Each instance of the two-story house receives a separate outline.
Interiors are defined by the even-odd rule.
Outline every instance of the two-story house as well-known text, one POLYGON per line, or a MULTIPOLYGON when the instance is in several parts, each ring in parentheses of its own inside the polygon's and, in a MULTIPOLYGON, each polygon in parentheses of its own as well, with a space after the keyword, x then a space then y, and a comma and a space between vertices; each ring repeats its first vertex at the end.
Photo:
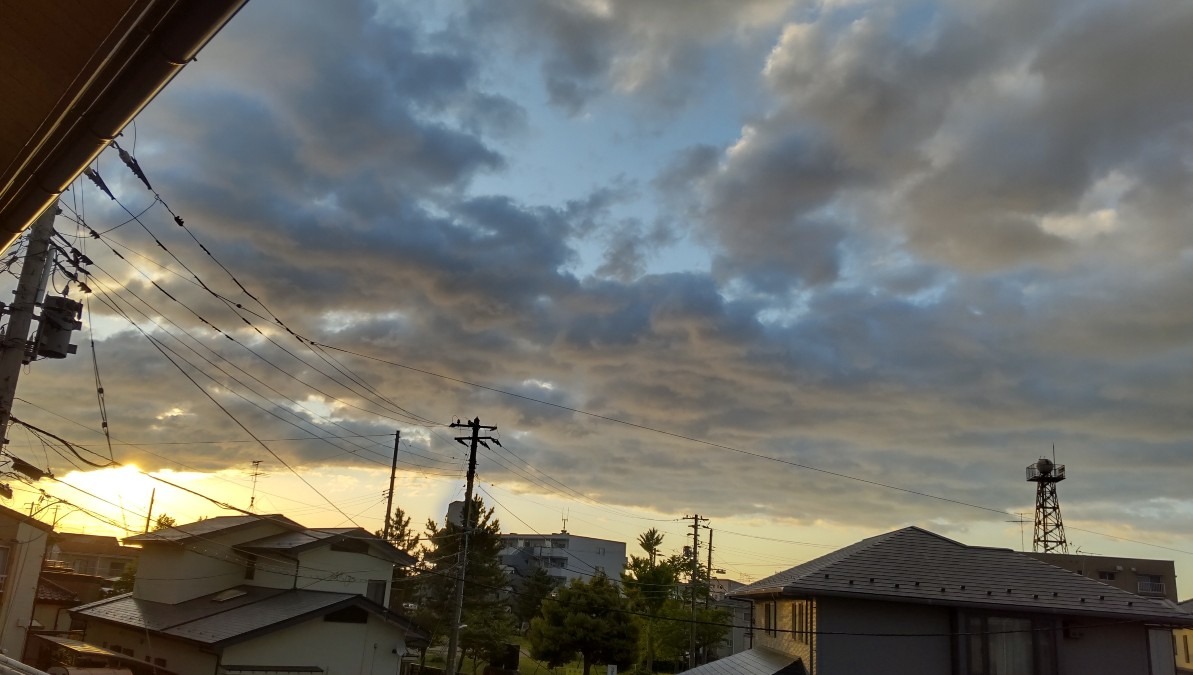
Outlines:
POLYGON ((192 675, 229 675, 246 672, 395 674, 410 643, 426 637, 409 619, 384 607, 394 565, 411 565, 414 560, 385 541, 361 528, 307 528, 281 515, 242 515, 218 517, 127 538, 125 542, 142 546, 133 592, 72 609, 73 615, 85 623, 84 642, 153 665, 156 671, 192 675))
POLYGON ((686 672, 698 675, 740 672, 825 675, 872 673, 919 675, 1083 675, 1089 673, 1156 675, 1173 672, 1172 628, 1193 627, 1193 617, 1168 601, 1148 599, 1007 549, 969 546, 913 526, 870 538, 733 591, 727 595, 752 601, 754 606, 754 648, 686 672))

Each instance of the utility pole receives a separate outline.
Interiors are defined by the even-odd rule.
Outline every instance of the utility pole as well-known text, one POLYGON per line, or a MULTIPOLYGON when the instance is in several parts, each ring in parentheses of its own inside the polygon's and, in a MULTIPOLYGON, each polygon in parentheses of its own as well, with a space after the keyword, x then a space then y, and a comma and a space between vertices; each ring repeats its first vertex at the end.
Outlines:
POLYGON ((456 675, 457 671, 456 655, 458 647, 460 624, 462 616, 464 588, 469 539, 473 525, 472 508, 472 500, 476 466, 476 456, 478 444, 490 448, 485 441, 492 441, 500 446, 500 442, 490 436, 480 436, 480 430, 496 431, 497 426, 482 426, 478 418, 462 423, 458 420, 450 425, 451 428, 470 428, 471 436, 455 437, 456 441, 469 447, 470 452, 462 523, 463 533, 461 552, 456 583, 452 622, 450 626, 447 653, 446 675, 456 675))
POLYGON ((691 601, 690 646, 689 653, 689 669, 696 667, 696 587, 698 580, 699 536, 700 522, 709 520, 698 515, 684 516, 684 520, 692 520, 692 530, 693 544, 691 550, 691 568, 689 586, 691 601))
POLYGON ((151 497, 146 517, 144 532, 149 533, 156 492, 156 488, 153 488, 151 492, 151 497))
POLYGON ((705 605, 705 609, 710 609, 711 591, 711 586, 713 570, 712 560, 713 548, 713 531, 711 527, 706 527, 709 531, 707 565, 707 575, 708 589, 706 593, 705 605))
POLYGON ((387 503, 384 524, 383 538, 388 541, 391 537, 393 524, 392 519, 394 490, 397 458, 400 444, 400 430, 396 430, 392 461, 391 462, 391 471, 389 479, 389 488, 387 494, 387 503))
POLYGON ((0 433, 3 437, 2 444, 8 444, 7 432, 21 368, 30 354, 29 332, 34 316, 34 310, 39 300, 38 293, 42 278, 50 258, 51 240, 54 231, 53 224, 58 210, 56 202, 48 207, 31 227, 27 248, 13 303, 8 308, 9 320, 7 329, 0 343, 0 433))

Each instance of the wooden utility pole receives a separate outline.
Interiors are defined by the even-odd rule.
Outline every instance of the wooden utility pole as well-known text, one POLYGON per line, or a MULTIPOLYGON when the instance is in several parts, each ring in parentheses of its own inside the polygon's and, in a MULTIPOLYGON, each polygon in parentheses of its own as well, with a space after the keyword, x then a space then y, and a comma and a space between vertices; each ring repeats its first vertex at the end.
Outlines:
POLYGON ((469 447, 470 454, 462 519, 463 534, 460 559, 458 565, 452 623, 449 628, 449 640, 447 650, 446 675, 457 675, 457 661, 456 656, 458 647, 460 624, 462 617, 463 599, 469 540, 473 525, 472 500, 476 467, 476 456, 478 445, 489 447, 486 441, 500 442, 489 436, 480 436, 480 430, 495 431, 498 427, 481 425, 478 418, 462 423, 457 420, 449 426, 453 428, 470 428, 471 436, 455 437, 456 441, 469 447))
POLYGON ((705 608, 709 610, 711 599, 711 586, 713 570, 712 560, 713 548, 713 531, 711 527, 706 527, 709 531, 708 547, 707 566, 706 574, 707 578, 708 588, 706 592, 705 608))
POLYGON ((384 524, 383 538, 388 541, 391 537, 393 525, 392 520, 394 490, 397 458, 400 444, 400 430, 396 430, 392 461, 391 462, 391 471, 389 479, 389 488, 387 494, 387 503, 384 524))
POLYGON ((150 529, 152 514, 154 506, 156 492, 156 488, 153 488, 151 492, 151 497, 146 517, 144 532, 148 533, 150 529))
POLYGON ((696 588, 699 578, 698 570, 699 552, 699 530, 701 521, 708 521, 698 515, 685 516, 684 520, 692 519, 692 530, 693 544, 691 550, 691 569, 689 583, 689 590, 691 597, 691 614, 689 660, 689 669, 696 667, 696 599, 697 595, 696 588))

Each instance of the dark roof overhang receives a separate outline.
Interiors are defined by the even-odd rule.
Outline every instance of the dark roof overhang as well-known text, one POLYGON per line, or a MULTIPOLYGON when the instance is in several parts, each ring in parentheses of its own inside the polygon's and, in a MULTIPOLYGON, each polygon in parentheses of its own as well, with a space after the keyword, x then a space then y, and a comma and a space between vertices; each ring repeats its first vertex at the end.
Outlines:
POLYGON ((237 12, 248 0, 111 0, 91 3, 0 0, 0 87, 5 103, 0 108, 0 249, 6 248, 78 175, 237 12))

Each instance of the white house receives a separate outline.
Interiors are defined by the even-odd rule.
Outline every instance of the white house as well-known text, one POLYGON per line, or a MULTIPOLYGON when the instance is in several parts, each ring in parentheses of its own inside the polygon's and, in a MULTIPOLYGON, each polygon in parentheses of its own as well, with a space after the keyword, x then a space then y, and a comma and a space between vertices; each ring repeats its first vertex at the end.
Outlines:
POLYGON ((0 505, 0 651, 12 658, 21 658, 29 629, 33 624, 33 609, 37 593, 39 576, 52 527, 35 519, 0 505))
POLYGON ((128 538, 125 542, 143 547, 132 593, 74 608, 73 615, 85 622, 85 642, 151 666, 155 672, 185 675, 230 675, 243 672, 354 674, 391 675, 397 671, 409 643, 426 637, 409 619, 384 607, 394 566, 414 563, 410 557, 383 540, 360 528, 310 529, 280 515, 218 517, 128 538))

